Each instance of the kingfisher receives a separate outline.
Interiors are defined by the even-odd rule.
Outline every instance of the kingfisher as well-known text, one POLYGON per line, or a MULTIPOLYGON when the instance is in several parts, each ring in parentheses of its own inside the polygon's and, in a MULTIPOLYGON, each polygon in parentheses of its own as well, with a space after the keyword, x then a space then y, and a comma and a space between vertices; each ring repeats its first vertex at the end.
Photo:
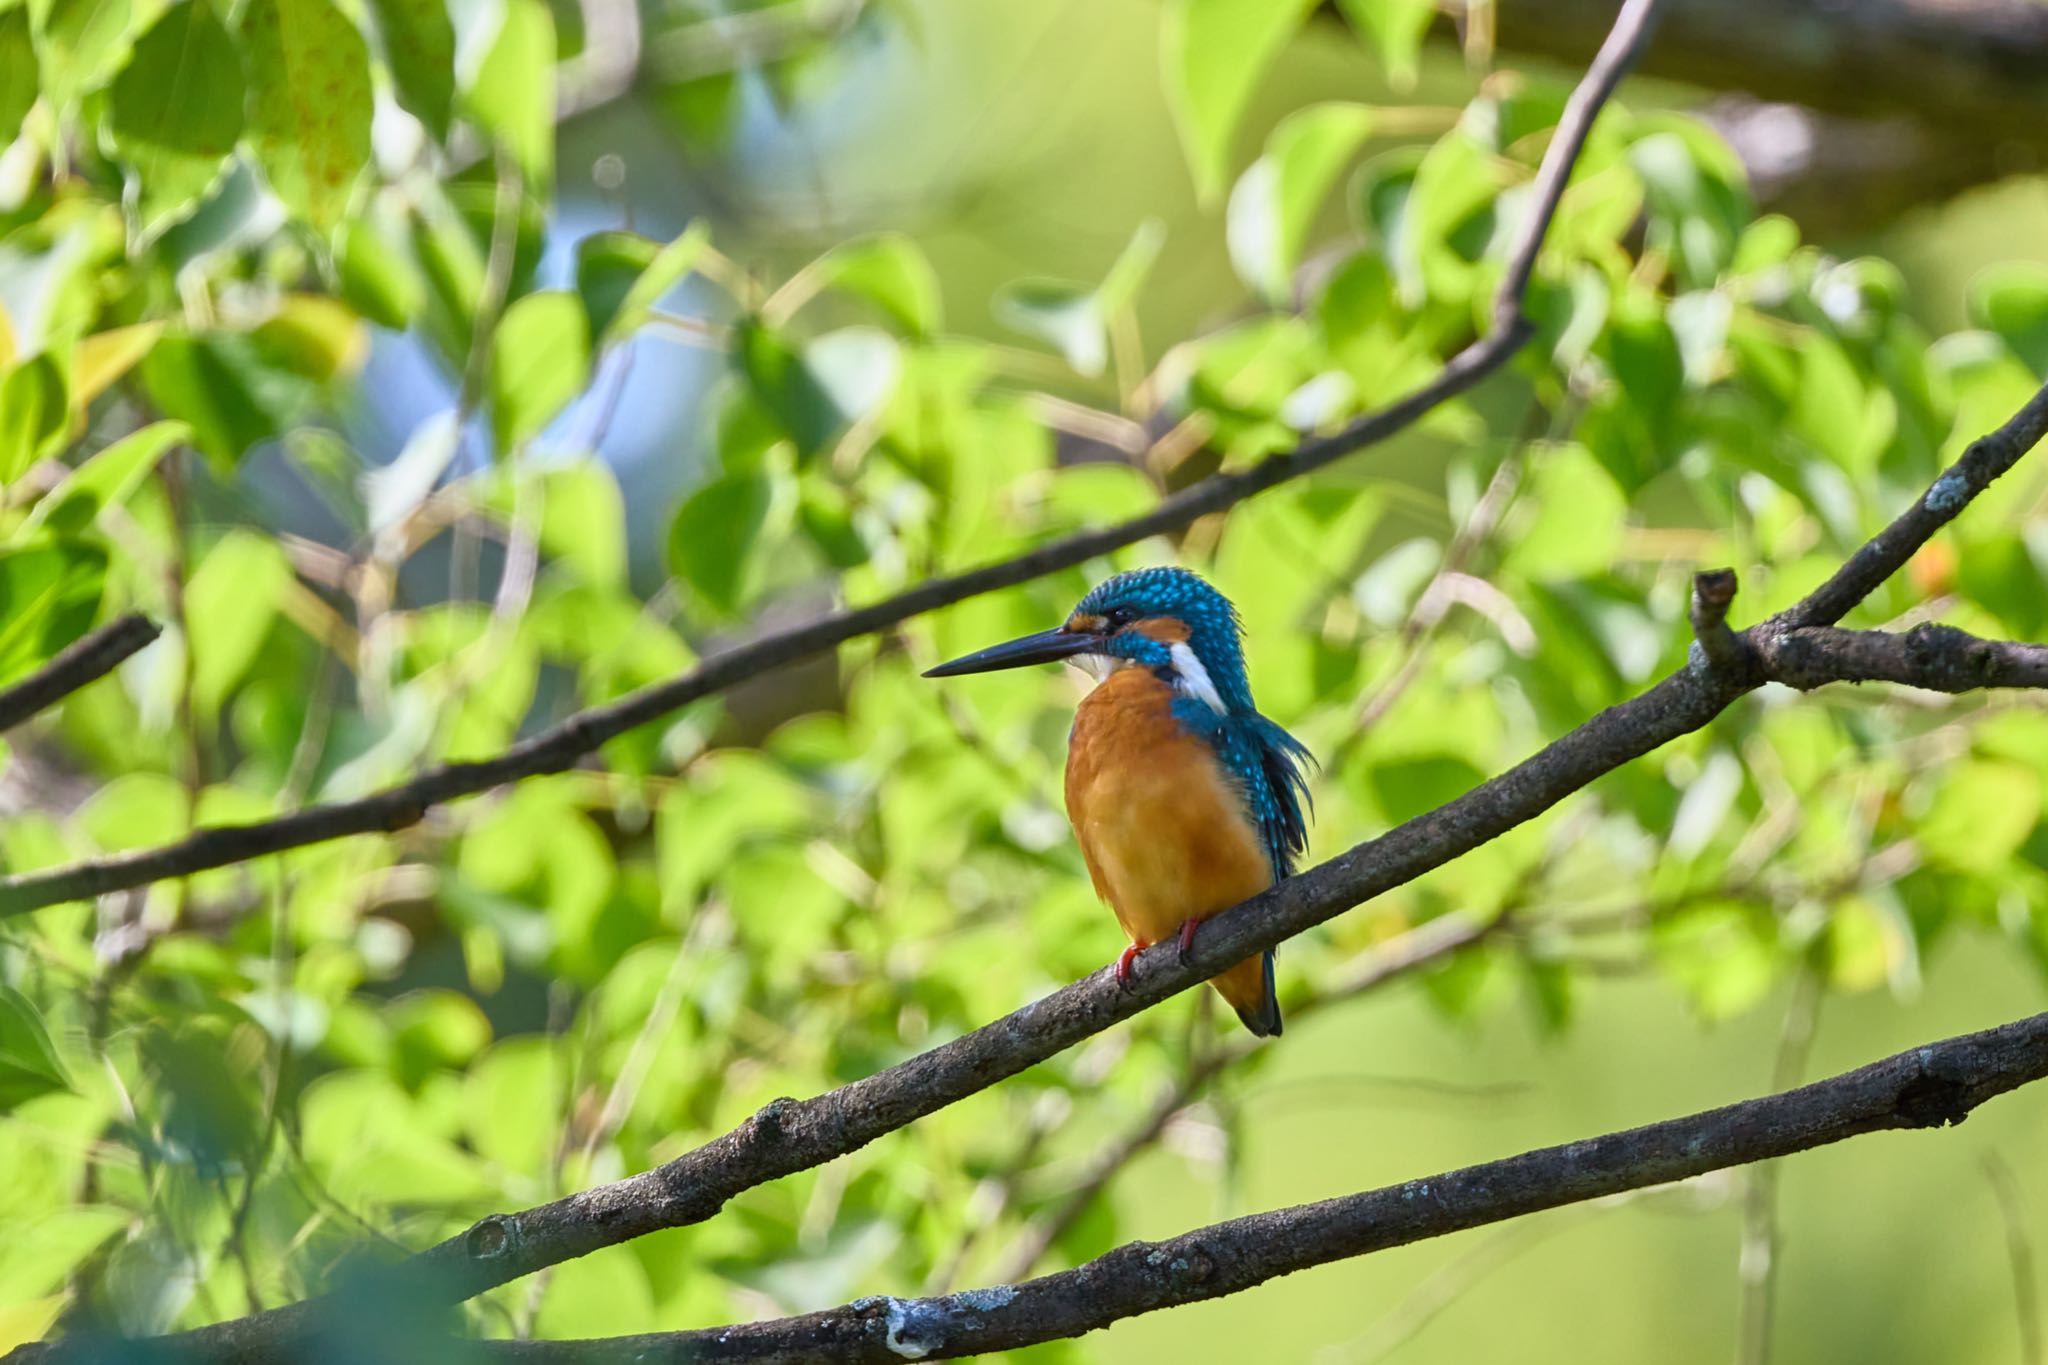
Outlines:
MULTIPOLYGON (((1131 942, 1114 965, 1118 983, 1128 988, 1135 955, 1173 936, 1185 962, 1201 921, 1268 888, 1293 871, 1295 857, 1305 852, 1308 749, 1255 708, 1244 663, 1240 618, 1230 601, 1198 575, 1176 566, 1120 573, 1093 588, 1059 627, 977 651, 926 671, 925 677, 948 677, 1058 661, 1077 663, 1098 681, 1080 704, 1070 732, 1065 777, 1066 809, 1097 893, 1112 909, 1131 942)), ((1254 1036, 1278 1036, 1283 1027, 1274 984, 1274 952, 1271 948, 1212 977, 1211 983, 1254 1036)))

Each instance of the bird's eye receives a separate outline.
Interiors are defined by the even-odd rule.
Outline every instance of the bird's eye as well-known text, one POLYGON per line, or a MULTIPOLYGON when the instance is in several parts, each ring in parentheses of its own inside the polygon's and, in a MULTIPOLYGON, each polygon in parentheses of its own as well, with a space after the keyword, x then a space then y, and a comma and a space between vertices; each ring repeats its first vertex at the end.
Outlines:
POLYGON ((1129 625, 1139 617, 1135 608, 1128 605, 1120 605, 1111 608, 1106 614, 1106 619, 1111 628, 1118 629, 1129 625))

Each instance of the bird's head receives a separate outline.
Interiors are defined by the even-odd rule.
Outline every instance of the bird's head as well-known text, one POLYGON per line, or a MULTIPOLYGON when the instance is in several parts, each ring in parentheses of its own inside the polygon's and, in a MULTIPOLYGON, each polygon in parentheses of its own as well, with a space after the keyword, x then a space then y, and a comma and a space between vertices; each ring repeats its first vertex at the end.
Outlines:
POLYGON ((1228 599, 1194 573, 1172 566, 1131 571, 1108 579, 1087 594, 1062 626, 984 649, 926 671, 926 677, 945 677, 1070 659, 1102 678, 1119 667, 1142 667, 1154 671, 1186 695, 1201 700, 1220 713, 1252 711, 1252 702, 1244 663, 1237 614, 1228 599))

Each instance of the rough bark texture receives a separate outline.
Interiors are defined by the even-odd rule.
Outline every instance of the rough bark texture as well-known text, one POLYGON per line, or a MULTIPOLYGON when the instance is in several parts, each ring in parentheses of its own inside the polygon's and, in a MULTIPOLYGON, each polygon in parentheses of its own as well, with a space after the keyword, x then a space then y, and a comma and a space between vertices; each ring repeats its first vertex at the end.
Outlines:
POLYGON ((1074 1269, 1026 1281, 931 1298, 870 1298, 810 1315, 713 1329, 592 1341, 490 1343, 481 1358, 581 1365, 651 1362, 746 1362, 750 1365, 796 1365, 805 1361, 876 1362, 968 1356, 1080 1335, 1137 1314, 1240 1292, 1294 1271, 1566 1205, 1783 1156, 1875 1131, 1955 1125, 1987 1099, 2048 1076, 2048 1013, 1986 1031, 1922 1046, 1841 1075, 1787 1092, 1335 1199, 1256 1214, 1204 1227, 1160 1243, 1129 1243, 1074 1269))

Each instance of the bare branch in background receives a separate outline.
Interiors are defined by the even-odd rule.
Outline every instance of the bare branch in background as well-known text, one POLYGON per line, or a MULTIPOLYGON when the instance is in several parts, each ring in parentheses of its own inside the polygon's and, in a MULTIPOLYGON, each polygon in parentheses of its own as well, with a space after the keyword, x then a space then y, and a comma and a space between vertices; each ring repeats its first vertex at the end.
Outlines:
MULTIPOLYGON (((1818 232, 1863 230, 1887 221, 1906 209, 2048 162, 2048 86, 2038 76, 2048 65, 2048 8, 2023 0, 1671 0, 1663 41, 1644 59, 1643 73, 1731 94, 1700 111, 1736 147, 1762 200, 1818 232)), ((1485 13, 1493 26, 1493 43, 1502 49, 1578 63, 1599 44, 1612 14, 1608 0, 1448 0, 1440 28, 1454 33, 1468 12, 1485 13)))

